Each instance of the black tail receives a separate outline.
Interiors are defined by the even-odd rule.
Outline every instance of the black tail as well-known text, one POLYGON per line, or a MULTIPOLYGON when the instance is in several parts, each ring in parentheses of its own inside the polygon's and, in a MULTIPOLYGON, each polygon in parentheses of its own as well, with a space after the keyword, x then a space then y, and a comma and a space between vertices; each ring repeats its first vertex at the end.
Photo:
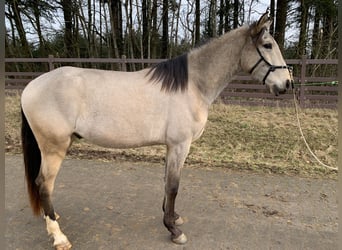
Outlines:
POLYGON ((22 139, 22 148, 24 157, 25 171, 26 180, 31 206, 35 215, 39 215, 41 212, 41 205, 39 192, 39 188, 35 181, 39 173, 41 164, 41 153, 37 143, 36 139, 26 118, 22 110, 21 109, 22 119, 21 137, 22 139))

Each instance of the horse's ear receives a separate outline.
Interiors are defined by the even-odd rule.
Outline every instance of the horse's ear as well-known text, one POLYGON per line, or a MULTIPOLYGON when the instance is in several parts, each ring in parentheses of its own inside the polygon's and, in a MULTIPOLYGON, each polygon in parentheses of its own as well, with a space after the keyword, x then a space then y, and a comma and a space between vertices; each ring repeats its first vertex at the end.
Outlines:
POLYGON ((251 35, 253 39, 257 39, 260 35, 260 34, 266 32, 264 31, 269 31, 270 27, 271 23, 272 25, 272 19, 270 18, 269 11, 269 7, 263 15, 262 15, 258 21, 253 23, 250 28, 251 35))

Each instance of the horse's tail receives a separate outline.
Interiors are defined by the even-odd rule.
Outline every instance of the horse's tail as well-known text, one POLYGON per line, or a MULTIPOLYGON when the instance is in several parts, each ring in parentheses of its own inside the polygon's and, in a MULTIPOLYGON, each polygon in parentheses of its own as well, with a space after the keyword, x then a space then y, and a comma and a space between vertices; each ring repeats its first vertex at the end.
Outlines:
POLYGON ((41 153, 39 148, 35 137, 30 126, 22 109, 21 108, 22 120, 21 136, 22 140, 22 148, 23 152, 25 169, 25 173, 30 202, 34 214, 38 216, 41 212, 41 203, 39 191, 39 187, 35 181, 39 173, 41 165, 41 153))

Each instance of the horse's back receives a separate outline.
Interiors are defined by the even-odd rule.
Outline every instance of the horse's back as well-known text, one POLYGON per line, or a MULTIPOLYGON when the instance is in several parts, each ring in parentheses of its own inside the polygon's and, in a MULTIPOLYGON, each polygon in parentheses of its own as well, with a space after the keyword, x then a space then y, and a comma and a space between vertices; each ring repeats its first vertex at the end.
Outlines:
POLYGON ((173 142, 190 137, 198 137, 198 131, 203 130, 207 115, 207 107, 201 108, 191 87, 186 92, 168 93, 162 90, 160 84, 151 82, 147 73, 148 69, 135 72, 121 72, 69 67, 62 67, 41 76, 31 82, 24 91, 22 97, 22 104, 24 112, 30 122, 41 132, 49 136, 54 133, 54 137, 70 136, 75 133, 91 142, 102 146, 123 148, 167 143, 168 140, 173 142), (204 113, 198 119, 199 107, 204 113))
POLYGON ((35 130, 59 131, 69 135, 76 133, 96 144, 112 147, 127 147, 158 143, 162 141, 162 132, 165 128, 168 100, 156 85, 148 83, 145 70, 132 73, 70 67, 62 67, 45 74, 32 81, 25 89, 22 95, 22 105, 24 112, 33 125, 38 127, 35 130))

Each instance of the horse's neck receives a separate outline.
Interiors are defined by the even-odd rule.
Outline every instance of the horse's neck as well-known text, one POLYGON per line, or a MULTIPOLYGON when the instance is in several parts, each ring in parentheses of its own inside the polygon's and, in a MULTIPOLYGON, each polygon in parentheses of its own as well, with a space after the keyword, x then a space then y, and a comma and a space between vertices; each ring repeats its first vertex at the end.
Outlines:
POLYGON ((189 77, 198 88, 208 103, 211 104, 238 72, 241 71, 240 60, 241 51, 245 45, 248 29, 247 27, 241 27, 213 40, 207 44, 190 52, 188 56, 189 60, 189 77))

